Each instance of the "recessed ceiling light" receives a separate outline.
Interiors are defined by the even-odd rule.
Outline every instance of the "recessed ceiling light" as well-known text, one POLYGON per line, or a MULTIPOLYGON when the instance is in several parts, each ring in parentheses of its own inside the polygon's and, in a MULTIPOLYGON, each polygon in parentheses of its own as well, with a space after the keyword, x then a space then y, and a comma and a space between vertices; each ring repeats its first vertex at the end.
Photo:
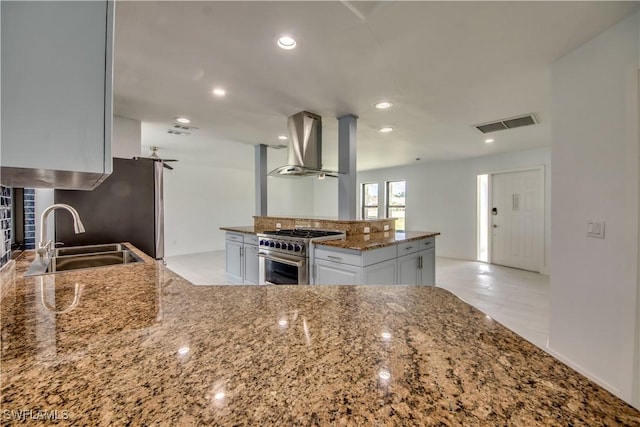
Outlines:
POLYGON ((377 109, 387 109, 393 106, 393 103, 386 101, 381 101, 377 103, 373 106, 377 109))
POLYGON ((379 129, 379 132, 384 133, 388 133, 393 131, 394 129, 391 127, 383 127, 379 129))
POLYGON ((287 140, 288 138, 287 136, 283 135, 279 135, 278 138, 280 140, 287 140))
POLYGON ((222 97, 226 95, 226 90, 222 88, 217 88, 213 89, 213 94, 219 97, 222 97))
POLYGON ((190 119, 189 119, 185 117, 177 117, 175 120, 180 123, 186 124, 190 123, 190 119))
POLYGON ((286 50, 290 50, 295 48, 296 46, 296 42, 292 37, 288 36, 281 36, 277 41, 277 45, 281 48, 286 50))
POLYGON ((485 139, 485 141, 483 142, 488 143, 493 143, 494 141, 494 139, 490 138, 489 139, 485 139))

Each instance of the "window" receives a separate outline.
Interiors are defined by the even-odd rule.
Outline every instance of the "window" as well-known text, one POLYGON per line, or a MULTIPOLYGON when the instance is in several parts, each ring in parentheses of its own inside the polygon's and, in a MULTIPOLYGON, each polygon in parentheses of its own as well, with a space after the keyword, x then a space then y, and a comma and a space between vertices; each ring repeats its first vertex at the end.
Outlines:
POLYGON ((366 220, 378 218, 378 183, 363 183, 362 186, 362 219, 366 220))
POLYGON ((403 231, 405 230, 405 217, 406 185, 406 181, 388 181, 386 191, 387 197, 386 214, 387 218, 396 218, 396 230, 403 231))

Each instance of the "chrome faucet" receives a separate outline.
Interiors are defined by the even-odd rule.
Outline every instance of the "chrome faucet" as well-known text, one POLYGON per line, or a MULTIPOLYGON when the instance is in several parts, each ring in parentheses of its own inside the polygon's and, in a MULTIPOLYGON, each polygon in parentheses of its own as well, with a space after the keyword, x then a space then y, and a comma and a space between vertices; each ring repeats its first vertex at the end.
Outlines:
POLYGON ((46 240, 47 232, 47 228, 46 221, 49 214, 56 209, 65 209, 71 213, 73 220, 74 232, 77 234, 85 232, 85 229, 77 211, 72 206, 65 204, 53 204, 45 209, 42 213, 40 220, 40 239, 37 251, 38 257, 43 258, 47 257, 54 246, 51 240, 46 240))

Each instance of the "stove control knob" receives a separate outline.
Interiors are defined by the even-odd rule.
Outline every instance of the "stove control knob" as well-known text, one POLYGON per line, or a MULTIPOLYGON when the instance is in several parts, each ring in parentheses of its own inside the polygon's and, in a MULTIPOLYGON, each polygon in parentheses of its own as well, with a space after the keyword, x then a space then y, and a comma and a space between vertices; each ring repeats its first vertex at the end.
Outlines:
POLYGON ((280 242, 276 242, 275 244, 275 248, 279 248, 281 247, 281 243, 280 242))
POLYGON ((295 245, 294 250, 296 252, 300 252, 302 249, 303 248, 299 245, 295 245))
POLYGON ((260 246, 264 246, 265 244, 265 240, 260 240, 259 243, 260 246))
POLYGON ((292 250, 294 250, 294 248, 293 244, 289 243, 287 246, 287 249, 291 251, 292 250))
POLYGON ((269 243, 270 248, 271 247, 275 247, 275 243, 272 241, 270 242, 269 243))

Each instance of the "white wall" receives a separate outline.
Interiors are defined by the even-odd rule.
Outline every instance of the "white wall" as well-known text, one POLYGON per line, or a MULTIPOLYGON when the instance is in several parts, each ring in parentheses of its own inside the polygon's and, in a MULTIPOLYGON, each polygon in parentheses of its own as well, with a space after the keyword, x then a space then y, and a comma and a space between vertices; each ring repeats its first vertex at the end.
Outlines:
POLYGON ((214 157, 206 157, 195 144, 191 145, 186 140, 183 145, 163 148, 161 156, 180 160, 171 164, 175 169, 171 171, 165 169, 164 177, 165 219, 165 257, 224 249, 224 233, 218 227, 225 226, 253 225, 254 209, 254 146, 234 143, 216 143, 219 147, 219 153, 225 153, 214 157))
POLYGON ((552 66, 552 145, 553 177, 551 218, 553 233, 551 249, 551 306, 549 348, 557 356, 635 406, 640 407, 637 395, 632 403, 632 389, 640 373, 634 370, 634 354, 638 337, 637 323, 638 297, 638 162, 638 115, 639 17, 636 13, 559 60, 552 66), (585 238, 587 220, 606 220, 605 239, 585 238))
POLYGON ((141 156, 141 122, 137 120, 117 116, 113 116, 113 122, 112 145, 112 156, 119 158, 130 158, 138 156, 141 156))
POLYGON ((548 261, 550 229, 549 225, 550 163, 550 148, 540 148, 531 150, 461 160, 429 163, 416 165, 358 172, 358 183, 371 182, 378 182, 383 186, 385 181, 398 180, 407 180, 407 190, 406 227, 408 230, 437 231, 443 234, 437 237, 438 255, 448 257, 471 260, 476 259, 476 195, 476 176, 480 174, 541 166, 545 166, 545 252, 544 273, 549 265, 548 261))
POLYGON ((338 219, 338 179, 334 178, 328 177, 322 180, 317 179, 313 180, 313 194, 314 198, 313 203, 313 212, 314 216, 332 219, 338 219))
MULTIPOLYGON (((267 213, 271 216, 292 216, 305 217, 314 216, 314 206, 313 202, 314 184, 315 178, 309 177, 281 178, 283 177, 269 177, 267 185, 267 213)), ((287 149, 278 150, 272 149, 267 149, 267 173, 279 167, 287 164, 287 149)))

